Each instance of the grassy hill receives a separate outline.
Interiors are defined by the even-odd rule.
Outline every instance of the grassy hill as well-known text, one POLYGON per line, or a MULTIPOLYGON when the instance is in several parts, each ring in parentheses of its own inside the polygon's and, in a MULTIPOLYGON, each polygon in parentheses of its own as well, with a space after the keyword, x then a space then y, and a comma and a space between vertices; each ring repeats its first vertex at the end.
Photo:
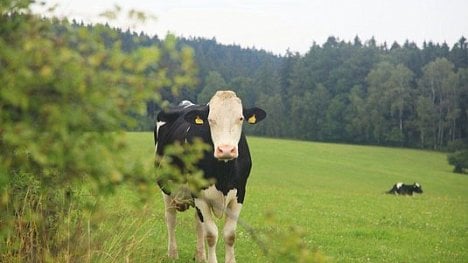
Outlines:
MULTIPOLYGON (((241 216, 241 223, 255 229, 257 234, 268 228, 266 223, 273 218, 275 230, 287 233, 291 226, 296 226, 303 232, 306 243, 328 257, 332 262, 465 262, 468 258, 468 198, 468 177, 452 174, 444 153, 392 148, 330 144, 258 138, 248 138, 254 164, 247 188, 246 200, 241 216), (400 181, 408 183, 418 182, 423 186, 424 194, 411 197, 396 196, 384 194, 394 183, 400 181)), ((166 235, 162 199, 156 186, 152 195, 144 207, 136 209, 131 204, 136 201, 136 191, 123 186, 113 198, 106 201, 107 224, 93 234, 93 238, 102 239, 102 247, 93 253, 97 260, 103 260, 127 258, 131 261, 142 262, 150 261, 171 262, 164 258, 166 247, 166 235)), ((178 214, 178 239, 180 262, 192 261, 195 249, 194 217, 192 208, 188 213, 178 214)), ((236 246, 237 262, 277 262, 273 259, 265 257, 247 228, 239 226, 236 246)), ((132 154, 151 157, 153 153, 152 133, 131 133, 127 135, 132 142, 132 154)), ((225 253, 222 237, 218 245, 218 257, 220 261, 225 253)), ((279 240, 269 239, 266 243, 272 246, 279 240)))

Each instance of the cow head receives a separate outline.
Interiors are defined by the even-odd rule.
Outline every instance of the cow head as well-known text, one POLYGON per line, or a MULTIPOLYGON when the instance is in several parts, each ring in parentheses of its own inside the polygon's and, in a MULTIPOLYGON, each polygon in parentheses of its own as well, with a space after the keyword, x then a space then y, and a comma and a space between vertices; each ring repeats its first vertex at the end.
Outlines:
POLYGON ((422 186, 420 184, 415 182, 413 185, 413 191, 417 193, 423 193, 422 186))
POLYGON ((241 101, 233 91, 218 91, 212 98, 206 108, 201 110, 197 109, 189 112, 185 115, 185 120, 193 124, 200 125, 208 125, 210 130, 211 138, 213 143, 214 157, 219 160, 229 161, 238 157, 238 145, 242 132, 242 125, 245 120, 251 124, 255 124, 267 117, 265 111, 256 107, 247 109, 243 109, 241 101))

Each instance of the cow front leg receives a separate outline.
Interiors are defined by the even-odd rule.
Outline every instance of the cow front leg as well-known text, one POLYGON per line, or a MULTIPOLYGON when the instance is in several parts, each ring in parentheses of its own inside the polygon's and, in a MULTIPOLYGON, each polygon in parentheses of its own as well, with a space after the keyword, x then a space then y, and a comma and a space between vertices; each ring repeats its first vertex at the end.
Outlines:
POLYGON ((194 210, 196 211, 195 216, 195 220, 197 235, 197 242, 196 253, 195 258, 196 262, 206 262, 205 240, 205 236, 203 226, 203 217, 200 210, 197 208, 194 210))
POLYGON ((178 255, 176 239, 175 233, 176 221, 176 210, 174 206, 173 208, 172 202, 172 198, 168 195, 164 193, 163 194, 165 206, 165 218, 168 236, 168 251, 167 253, 169 258, 176 259, 178 259, 178 255))
POLYGON ((218 229, 213 219, 210 207, 207 202, 202 199, 197 198, 195 201, 195 206, 199 209, 200 213, 203 218, 203 224, 202 222, 204 236, 206 240, 208 247, 208 263, 217 263, 216 251, 216 247, 218 236, 218 229))
POLYGON ((242 206, 242 204, 237 203, 237 200, 232 200, 228 206, 226 212, 226 218, 223 233, 225 245, 225 263, 235 263, 234 242, 235 244, 236 234, 237 222, 239 217, 242 206))

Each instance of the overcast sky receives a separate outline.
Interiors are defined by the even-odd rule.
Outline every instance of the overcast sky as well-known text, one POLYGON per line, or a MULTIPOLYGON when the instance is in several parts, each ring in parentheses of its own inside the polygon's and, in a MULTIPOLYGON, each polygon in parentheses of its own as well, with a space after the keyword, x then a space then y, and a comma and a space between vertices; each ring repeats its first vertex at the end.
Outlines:
MULTIPOLYGON (((156 34, 160 37, 164 37, 168 31, 180 36, 214 38, 224 44, 238 44, 244 47, 254 47, 283 55, 287 49, 305 54, 314 41, 321 46, 331 34, 342 40, 351 41, 357 34, 363 42, 374 36, 378 43, 387 42, 390 46, 395 40, 401 44, 407 39, 421 46, 424 41, 431 41, 440 43, 447 42, 450 47, 463 36, 468 37, 468 0, 314 0, 147 0, 143 1, 133 0, 46 0, 47 4, 58 3, 56 14, 87 22, 103 21, 98 17, 101 12, 112 9, 115 3, 125 10, 134 9, 154 15, 157 19, 137 28, 151 35, 156 34)), ((129 27, 130 23, 125 18, 113 24, 122 27, 129 27)))

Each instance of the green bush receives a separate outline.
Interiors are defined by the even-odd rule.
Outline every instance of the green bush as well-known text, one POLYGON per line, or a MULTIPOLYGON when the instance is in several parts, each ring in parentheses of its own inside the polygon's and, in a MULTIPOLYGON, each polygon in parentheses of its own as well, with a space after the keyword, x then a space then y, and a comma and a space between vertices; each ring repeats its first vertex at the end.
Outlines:
POLYGON ((152 171, 140 161, 124 154, 128 146, 122 128, 137 125, 133 117, 145 113, 147 100, 161 103, 159 92, 162 88, 170 87, 174 92, 193 83, 194 69, 191 49, 177 50, 174 36, 168 36, 161 46, 142 47, 130 52, 123 52, 120 41, 114 31, 105 26, 96 25, 92 28, 72 28, 68 22, 40 18, 30 12, 30 1, 8 0, 0 3, 0 214, 0 261, 59 261, 85 255, 86 245, 90 242, 81 242, 87 232, 93 227, 89 222, 99 196, 112 193, 115 186, 123 182, 144 188, 152 178, 152 171), (61 28, 66 29, 59 33, 51 28, 61 28))
POLYGON ((453 172, 458 173, 465 173, 468 169, 468 150, 460 150, 455 152, 448 155, 448 163, 454 166, 454 168, 453 172))

